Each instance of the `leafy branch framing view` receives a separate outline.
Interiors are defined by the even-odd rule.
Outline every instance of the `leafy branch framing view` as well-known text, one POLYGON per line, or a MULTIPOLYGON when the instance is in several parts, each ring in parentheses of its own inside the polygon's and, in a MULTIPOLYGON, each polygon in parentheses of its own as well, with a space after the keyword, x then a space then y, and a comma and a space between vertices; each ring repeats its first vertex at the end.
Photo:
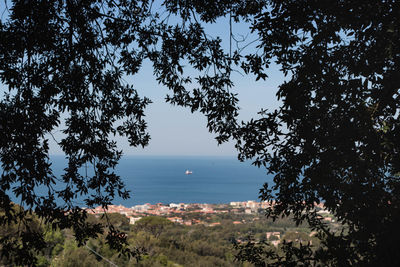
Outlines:
MULTIPOLYGON (((171 91, 166 101, 206 115, 209 131, 216 134, 218 143, 234 140, 240 160, 251 159, 255 165, 274 175, 274 183, 260 190, 260 199, 277 203, 266 211, 270 218, 291 216, 297 224, 306 223, 319 234, 321 245, 317 250, 287 248, 287 257, 276 257, 264 250, 256 250, 276 259, 276 264, 395 266, 400 262, 397 256, 400 219, 399 205, 400 141, 399 113, 400 5, 399 1, 224 1, 205 1, 175 0, 166 2, 113 0, 5 1, 1 3, 0 44, 0 77, 4 92, 0 104, 0 154, 2 173, 0 185, 1 225, 15 229, 0 238, 2 256, 15 259, 16 264, 34 264, 36 252, 46 247, 43 232, 31 227, 32 216, 55 229, 72 229, 79 245, 105 231, 102 224, 87 222, 87 215, 75 201, 78 196, 85 195, 85 205, 90 208, 100 205, 106 208, 116 196, 127 198, 129 194, 114 169, 122 155, 112 135, 126 136, 132 146, 146 146, 150 139, 144 119, 144 111, 150 100, 139 95, 133 86, 124 82, 124 77, 137 74, 144 60, 150 60, 158 82, 171 91), (238 99, 230 89, 235 87, 230 74, 238 70, 257 79, 268 79, 268 68, 275 61, 289 80, 279 86, 277 96, 283 104, 275 110, 260 112, 259 116, 247 122, 238 122, 238 99), (257 36, 257 51, 234 49, 231 27, 229 50, 223 48, 221 38, 209 36, 203 25, 212 24, 225 16, 237 23, 248 23, 251 33, 257 36), (49 157, 49 136, 61 126, 64 137, 57 142, 69 161, 61 178, 53 174, 49 157), (343 232, 332 232, 317 215, 314 208, 320 201, 344 226, 343 232), (79 169, 93 167, 93 175, 82 175, 79 169), (39 194, 36 188, 45 186, 47 192, 45 196, 39 194), (18 206, 11 201, 11 193, 21 201, 18 206), (65 183, 64 189, 56 189, 55 183, 65 183)), ((130 250, 125 235, 108 223, 106 233, 110 247, 135 256, 137 252, 130 250)))

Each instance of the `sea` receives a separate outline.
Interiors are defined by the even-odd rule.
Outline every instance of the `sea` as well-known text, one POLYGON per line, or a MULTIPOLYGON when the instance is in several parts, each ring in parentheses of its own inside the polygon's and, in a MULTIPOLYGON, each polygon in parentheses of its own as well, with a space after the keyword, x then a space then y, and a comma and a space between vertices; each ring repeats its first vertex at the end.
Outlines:
MULTIPOLYGON (((130 207, 136 205, 147 203, 153 204, 158 203, 209 203, 216 204, 236 201, 259 200, 259 191, 265 182, 271 183, 273 176, 267 175, 265 169, 255 167, 249 162, 240 162, 236 157, 206 156, 123 156, 116 168, 116 172, 122 179, 131 196, 129 199, 115 198, 112 204, 130 207), (193 174, 185 174, 186 170, 190 170, 193 174)), ((52 166, 55 176, 61 176, 67 162, 64 156, 51 156, 52 166)))

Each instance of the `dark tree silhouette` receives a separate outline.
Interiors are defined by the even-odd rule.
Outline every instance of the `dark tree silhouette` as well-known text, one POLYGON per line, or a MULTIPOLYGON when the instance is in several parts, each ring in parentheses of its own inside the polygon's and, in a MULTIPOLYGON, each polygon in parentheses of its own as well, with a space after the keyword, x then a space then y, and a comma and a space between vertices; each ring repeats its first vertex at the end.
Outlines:
MULTIPOLYGON (((400 236, 399 188, 400 148, 399 108, 400 8, 398 1, 240 1, 236 0, 206 1, 165 1, 160 12, 153 11, 153 1, 78 1, 28 1, 11 1, 3 14, 0 26, 0 78, 7 91, 0 103, 0 154, 3 170, 0 187, 3 226, 18 219, 24 221, 28 213, 34 211, 40 219, 59 228, 73 228, 78 241, 82 242, 102 231, 101 225, 87 224, 86 216, 74 201, 81 193, 86 196, 85 205, 89 207, 111 203, 115 195, 129 197, 120 179, 113 171, 122 153, 109 136, 115 134, 126 135, 133 146, 146 145, 149 139, 142 113, 149 100, 140 98, 132 86, 123 83, 123 76, 138 73, 143 59, 151 60, 158 81, 172 90, 166 101, 206 114, 208 130, 217 134, 218 143, 232 139, 236 141, 240 160, 253 159, 255 164, 275 175, 272 187, 266 184, 260 193, 263 200, 277 202, 267 213, 274 218, 291 214, 298 224, 306 220, 324 242, 318 251, 290 246, 285 247, 286 257, 276 256, 269 250, 264 251, 278 266, 283 264, 387 266, 399 263, 397 240, 400 236), (262 110, 259 116, 248 122, 238 123, 238 100, 230 90, 233 85, 231 73, 239 70, 258 79, 266 79, 269 65, 275 60, 289 80, 280 86, 277 95, 282 101, 281 107, 273 111, 262 110), (247 22, 259 37, 257 50, 244 54, 244 50, 231 45, 228 52, 221 47, 221 38, 208 36, 203 27, 203 23, 213 23, 225 16, 229 22, 247 22), (62 127, 65 137, 57 142, 68 157, 68 165, 61 179, 66 185, 61 191, 53 188, 58 178, 53 175, 48 155, 48 136, 58 127, 62 127), (313 206, 321 201, 343 226, 343 233, 332 233, 316 214, 313 206), (25 209, 14 210, 10 198, 11 191, 20 198, 25 209), (84 176, 78 171, 88 166, 94 169, 94 175, 84 176), (48 187, 48 197, 37 195, 37 186, 48 187), (190 76, 184 71, 188 64, 198 74, 190 76), (64 199, 65 205, 56 205, 55 198, 64 199), (64 128, 60 120, 66 116, 64 128)), ((32 263, 34 250, 44 247, 38 232, 35 245, 25 247, 25 243, 12 242, 6 237, 1 239, 2 248, 21 250, 20 263, 32 263)), ((124 238, 110 225, 109 240, 112 247, 127 250, 124 238)), ((33 238, 24 230, 18 233, 22 240, 33 238)), ((247 251, 263 252, 252 244, 247 251)), ((252 253, 244 253, 249 261, 252 253)))
MULTIPOLYGON (((10 251, 18 252, 18 256, 13 258, 16 264, 35 264, 34 254, 46 246, 42 232, 28 229, 29 219, 32 213, 43 223, 59 229, 72 228, 80 245, 104 231, 102 225, 88 222, 86 213, 76 199, 83 197, 83 205, 90 208, 100 205, 106 208, 117 195, 125 199, 129 196, 119 176, 115 174, 114 169, 123 153, 111 137, 118 134, 128 138, 132 146, 145 146, 149 141, 143 112, 150 99, 139 97, 134 87, 125 83, 123 77, 138 73, 144 59, 151 59, 158 80, 172 90, 173 94, 169 99, 172 103, 192 107, 192 111, 199 108, 209 116, 210 127, 219 131, 225 140, 231 128, 224 130, 228 122, 232 125, 235 97, 224 90, 224 86, 231 83, 226 75, 215 74, 211 77, 207 73, 198 79, 203 91, 195 90, 193 98, 183 87, 191 80, 181 76, 183 71, 180 60, 184 58, 200 71, 213 67, 223 69, 227 61, 220 48, 220 40, 208 40, 199 22, 192 22, 185 25, 171 24, 168 19, 181 7, 178 3, 165 2, 163 15, 154 10, 152 1, 116 1, 112 0, 96 1, 67 0, 51 1, 22 0, 18 1, 1 1, 0 39, 0 75, 3 94, 0 103, 0 158, 1 162, 0 205, 2 213, 0 225, 18 224, 26 227, 17 227, 15 231, 0 238, 2 256, 7 256, 10 251), (53 173, 49 156, 49 138, 53 138, 53 132, 60 129, 64 136, 59 140, 55 140, 65 154, 68 162, 61 177, 56 177, 53 173), (11 199, 12 195, 20 200, 17 210, 11 199), (214 110, 215 102, 220 110, 214 110)), ((109 246, 125 253, 135 254, 126 243, 126 236, 118 232, 110 223, 107 230, 109 246)), ((189 18, 182 14, 181 23, 189 18)))
POLYGON ((261 196, 264 200, 276 200, 278 205, 268 210, 269 216, 276 217, 292 213, 297 222, 307 221, 318 232, 323 241, 323 247, 312 257, 303 258, 307 263, 340 266, 356 265, 363 266, 398 266, 400 261, 396 255, 399 248, 398 241, 400 234, 399 178, 400 90, 400 3, 396 1, 294 1, 290 2, 268 1, 269 7, 255 16, 252 25, 261 38, 261 66, 268 65, 269 60, 276 60, 282 67, 283 72, 290 75, 289 81, 281 85, 277 94, 284 104, 278 110, 264 113, 262 118, 248 123, 240 130, 238 146, 243 158, 255 158, 255 164, 265 166, 267 170, 275 175, 273 186, 262 189, 261 196), (333 234, 315 213, 314 204, 324 201, 325 207, 343 224, 344 232, 333 234))
MULTIPOLYGON (((218 70, 207 78, 199 77, 200 89, 193 90, 191 98, 187 97, 188 91, 182 91, 179 83, 175 86, 177 94, 173 102, 187 105, 206 114, 209 120, 209 129, 220 134, 217 139, 223 141, 231 137, 236 140, 240 159, 253 159, 255 165, 262 167, 274 175, 274 183, 270 186, 266 184, 260 193, 263 200, 276 201, 276 205, 268 210, 268 216, 275 218, 291 214, 297 223, 307 222, 313 230, 317 230, 323 246, 317 251, 302 247, 285 246, 286 256, 272 255, 270 250, 265 252, 274 259, 277 266, 298 264, 346 266, 350 265, 369 266, 398 266, 400 261, 397 255, 400 232, 399 188, 400 184, 399 138, 400 92, 400 3, 395 1, 299 1, 171 1, 168 5, 171 11, 186 19, 189 28, 198 21, 213 22, 226 15, 232 21, 246 21, 251 24, 252 31, 259 36, 258 51, 242 55, 240 49, 223 53, 218 45, 213 46, 221 50, 213 51, 210 59, 196 54, 197 60, 212 60, 218 70), (273 111, 262 110, 259 117, 241 124, 235 122, 236 100, 228 97, 231 84, 230 73, 239 67, 246 73, 253 73, 256 79, 267 78, 269 64, 274 61, 279 64, 287 79, 279 88, 277 95, 282 102, 281 107, 273 111), (314 208, 321 201, 343 226, 343 232, 332 232, 317 214, 314 208)), ((179 43, 180 37, 177 33, 173 43, 179 43)), ((170 57, 169 50, 161 52, 170 57)), ((173 77, 172 83, 180 80, 173 77)), ((193 59, 194 65, 200 62, 193 59)))
MULTIPOLYGON (((132 146, 146 145, 149 139, 143 119, 143 110, 150 100, 140 98, 132 86, 123 83, 123 75, 137 73, 143 57, 140 47, 145 47, 153 42, 148 34, 153 24, 149 15, 149 3, 145 1, 134 2, 122 1, 117 5, 110 1, 1 1, 2 18, 0 26, 0 74, 2 86, 5 91, 0 103, 0 154, 2 173, 0 187, 0 205, 4 215, 0 220, 1 225, 17 222, 27 226, 28 213, 35 212, 42 222, 50 224, 55 228, 72 228, 80 244, 104 231, 99 224, 86 223, 86 215, 75 201, 78 196, 84 195, 84 206, 91 207, 97 205, 108 206, 116 195, 127 199, 128 195, 120 178, 113 171, 122 153, 109 136, 118 134, 127 136, 132 146), (64 137, 57 141, 68 159, 68 163, 61 178, 54 176, 48 154, 48 138, 61 125, 64 137), (14 194, 25 209, 14 210, 9 194, 14 194), (82 168, 92 168, 94 175, 83 175, 82 168), (55 183, 64 183, 64 189, 54 189, 55 183), (47 191, 45 195, 40 194, 44 187, 47 191), (133 49, 134 45, 140 48, 133 49)), ((18 227, 16 232, 1 237, 1 252, 5 255, 11 251, 19 251, 20 256, 15 258, 17 264, 34 264, 34 252, 43 248, 43 233, 26 231, 26 227, 18 227), (9 236, 19 236, 20 240, 13 238, 9 236)), ((119 234, 110 224, 108 241, 112 247, 128 252, 124 236, 119 234)))

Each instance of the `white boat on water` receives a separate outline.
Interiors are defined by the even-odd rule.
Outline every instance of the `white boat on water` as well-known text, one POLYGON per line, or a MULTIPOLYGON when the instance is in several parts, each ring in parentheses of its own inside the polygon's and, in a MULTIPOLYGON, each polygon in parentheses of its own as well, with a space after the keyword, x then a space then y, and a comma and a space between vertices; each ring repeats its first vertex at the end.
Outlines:
POLYGON ((193 172, 189 170, 186 170, 185 174, 188 175, 192 174, 193 172))

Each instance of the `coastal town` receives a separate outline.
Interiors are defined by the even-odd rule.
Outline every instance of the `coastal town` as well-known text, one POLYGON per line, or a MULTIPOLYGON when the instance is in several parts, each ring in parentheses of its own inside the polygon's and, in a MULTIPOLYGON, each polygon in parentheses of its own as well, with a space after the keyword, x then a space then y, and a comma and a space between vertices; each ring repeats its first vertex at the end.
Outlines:
MULTIPOLYGON (((129 218, 130 224, 133 224, 145 216, 161 216, 175 223, 189 226, 191 225, 202 224, 210 227, 222 224, 219 222, 207 222, 200 219, 187 218, 189 214, 209 215, 216 214, 236 214, 259 215, 263 213, 265 209, 276 204, 273 202, 258 202, 250 200, 249 201, 239 202, 231 202, 228 204, 219 204, 193 203, 189 204, 185 203, 175 203, 165 204, 161 203, 153 204, 148 203, 131 207, 127 207, 120 205, 109 205, 106 210, 103 207, 99 206, 93 209, 85 209, 90 214, 98 215, 106 213, 118 213, 124 215, 129 218)), ((325 221, 332 222, 332 216, 327 216, 329 213, 324 207, 323 203, 314 204, 317 211, 325 221)), ((240 224, 245 223, 245 219, 238 221, 232 221, 233 224, 240 224)))
MULTIPOLYGON (((88 213, 98 217, 105 213, 118 213, 126 216, 129 220, 129 224, 134 225, 140 220, 149 216, 157 216, 162 217, 178 225, 182 225, 186 227, 204 226, 208 228, 221 227, 236 227, 236 233, 234 238, 236 243, 241 243, 247 239, 246 234, 237 234, 241 227, 260 230, 261 232, 256 236, 258 241, 263 239, 269 241, 271 245, 277 247, 281 244, 283 240, 304 243, 317 241, 314 237, 317 233, 314 231, 309 231, 305 234, 300 228, 286 223, 278 222, 262 230, 258 222, 266 223, 265 209, 269 207, 273 207, 276 203, 250 201, 232 202, 228 204, 175 203, 165 204, 161 203, 153 204, 148 203, 134 206, 129 208, 122 205, 109 205, 106 210, 101 207, 97 207, 93 209, 85 209, 88 213)), ((330 224, 332 227, 337 228, 337 224, 334 217, 330 212, 326 210, 323 203, 315 203, 315 210, 318 216, 326 223, 330 224)))

